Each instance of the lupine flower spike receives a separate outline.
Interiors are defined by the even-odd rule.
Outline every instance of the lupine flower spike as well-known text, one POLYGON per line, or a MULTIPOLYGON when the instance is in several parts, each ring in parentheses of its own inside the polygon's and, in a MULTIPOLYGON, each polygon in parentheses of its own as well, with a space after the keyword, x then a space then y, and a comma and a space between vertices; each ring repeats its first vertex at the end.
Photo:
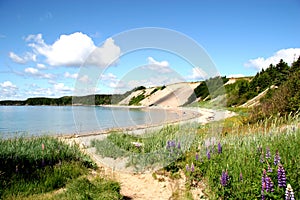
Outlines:
POLYGON ((271 157, 270 148, 268 146, 266 149, 266 159, 272 158, 271 157))
POLYGON ((222 186, 226 186, 227 185, 229 180, 228 172, 226 169, 225 173, 223 170, 222 173, 222 174, 220 178, 220 182, 222 186))
POLYGON ((280 163, 280 159, 282 158, 280 158, 278 150, 276 150, 276 153, 274 157, 274 164, 275 166, 279 164, 277 163, 280 163))
POLYGON ((179 149, 181 149, 181 145, 179 140, 177 147, 179 149))
POLYGON ((200 160, 199 159, 199 154, 197 152, 195 157, 196 161, 200 160))
POLYGON ((190 170, 191 168, 191 172, 194 172, 194 164, 192 162, 191 166, 190 170))
POLYGON ((278 166, 277 176, 278 178, 278 186, 281 188, 285 188, 286 186, 286 178, 285 171, 282 165, 280 163, 278 166))
POLYGON ((44 151, 45 147, 44 143, 42 143, 42 151, 44 151))
POLYGON ((295 200, 294 195, 293 189, 292 188, 290 184, 288 184, 286 188, 285 196, 285 200, 295 200))
POLYGON ((209 149, 207 152, 207 157, 209 161, 211 157, 209 149))
POLYGON ((186 171, 189 171, 189 166, 190 165, 186 164, 186 171))
POLYGON ((218 146, 218 153, 221 154, 222 152, 222 147, 219 141, 218 146))

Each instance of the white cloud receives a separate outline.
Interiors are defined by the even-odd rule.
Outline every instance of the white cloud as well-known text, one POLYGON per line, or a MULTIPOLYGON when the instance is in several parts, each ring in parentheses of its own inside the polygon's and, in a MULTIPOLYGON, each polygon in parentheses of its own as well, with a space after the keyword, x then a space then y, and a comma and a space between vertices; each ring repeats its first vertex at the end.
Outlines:
POLYGON ((84 75, 80 77, 79 78, 78 80, 83 83, 89 83, 90 81, 89 77, 87 76, 89 75, 84 75))
POLYGON ((69 87, 65 85, 63 84, 65 83, 58 83, 53 86, 55 91, 61 93, 67 93, 73 91, 73 88, 69 87))
POLYGON ((300 48, 291 48, 287 49, 282 49, 278 51, 272 56, 267 58, 259 57, 255 59, 251 59, 243 65, 246 67, 253 68, 259 70, 268 68, 270 64, 271 64, 275 65, 279 63, 280 59, 282 59, 290 65, 290 64, 300 56, 300 48))
POLYGON ((194 80, 200 80, 198 79, 204 80, 208 78, 208 74, 201 68, 199 67, 196 67, 192 68, 192 75, 191 75, 186 78, 194 80))
POLYGON ((6 82, 0 83, 0 86, 3 88, 17 88, 16 85, 12 84, 12 82, 8 81, 4 81, 6 82))
POLYGON ((147 69, 159 72, 160 73, 168 73, 172 72, 172 69, 168 66, 170 66, 168 62, 169 61, 160 61, 160 62, 155 60, 153 57, 149 57, 147 58, 148 64, 142 68, 147 69))
POLYGON ((114 41, 112 38, 108 38, 101 47, 96 48, 90 55, 88 58, 87 63, 87 64, 92 65, 94 65, 102 67, 106 67, 110 65, 114 65, 117 63, 121 53, 121 50, 119 46, 115 45, 114 41))
POLYGON ((24 64, 27 62, 25 60, 14 53, 13 52, 9 52, 9 57, 15 62, 20 64, 24 64))
POLYGON ((90 37, 80 32, 76 32, 69 35, 61 35, 58 40, 51 45, 46 44, 43 39, 41 34, 34 35, 30 35, 25 39, 36 54, 41 55, 46 57, 46 61, 49 65, 54 66, 72 66, 76 67, 80 66, 84 64, 93 65, 103 67, 117 61, 120 55, 121 51, 119 47, 114 44, 114 40, 112 38, 108 38, 101 47, 96 47, 94 43, 90 37))
POLYGON ((39 70, 34 68, 28 67, 30 68, 26 68, 24 71, 27 73, 35 75, 39 73, 39 70))
POLYGON ((12 61, 19 64, 24 64, 28 62, 29 61, 36 61, 36 55, 32 53, 28 52, 23 56, 24 57, 19 56, 13 52, 9 52, 9 56, 12 61))
POLYGON ((53 79, 56 77, 53 74, 45 73, 40 72, 39 70, 35 68, 29 67, 30 68, 25 68, 24 72, 28 75, 33 76, 38 78, 53 79))
POLYGON ((37 68, 40 69, 46 69, 47 68, 45 64, 37 63, 37 68))
POLYGON ((0 97, 1 99, 5 99, 10 98, 16 96, 18 88, 18 87, 11 82, 9 81, 5 81, 2 83, 0 83, 0 97))
POLYGON ((72 73, 66 72, 65 71, 64 77, 66 78, 70 78, 74 79, 78 78, 78 73, 70 74, 72 73))

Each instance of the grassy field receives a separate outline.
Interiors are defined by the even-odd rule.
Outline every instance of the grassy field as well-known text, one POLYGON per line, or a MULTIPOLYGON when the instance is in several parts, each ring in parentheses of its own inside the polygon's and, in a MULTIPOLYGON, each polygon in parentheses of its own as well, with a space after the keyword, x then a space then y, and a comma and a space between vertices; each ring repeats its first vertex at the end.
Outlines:
POLYGON ((0 139, 0 199, 89 199, 90 197, 94 199, 121 199, 120 191, 120 187, 118 183, 98 177, 90 180, 86 178, 89 174, 91 170, 96 170, 96 166, 89 157, 81 152, 77 146, 70 146, 57 139, 49 137, 28 138, 22 137, 21 138, 5 139, 0 139), (107 198, 100 195, 100 193, 106 195, 107 198), (57 193, 61 188, 65 188, 57 193))
POLYGON ((188 180, 186 184, 188 190, 194 187, 198 187, 198 183, 203 183, 207 186, 205 192, 208 199, 284 199, 288 183, 292 187, 296 199, 300 198, 299 190, 300 192, 300 141, 299 116, 293 117, 270 119, 254 124, 245 125, 243 111, 239 111, 241 115, 226 120, 222 122, 215 122, 203 126, 189 125, 185 127, 169 126, 161 130, 148 135, 136 136, 129 135, 125 133, 115 133, 109 136, 106 140, 100 141, 94 141, 93 144, 101 155, 114 158, 121 157, 130 157, 128 165, 141 166, 145 167, 158 163, 165 165, 164 170, 171 172, 172 177, 179 177, 180 170, 184 172, 188 180))

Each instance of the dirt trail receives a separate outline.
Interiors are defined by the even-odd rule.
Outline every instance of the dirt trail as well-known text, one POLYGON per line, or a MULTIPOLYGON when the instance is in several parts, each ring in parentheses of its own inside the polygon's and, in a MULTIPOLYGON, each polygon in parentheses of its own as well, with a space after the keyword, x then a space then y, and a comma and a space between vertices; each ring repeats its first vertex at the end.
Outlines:
POLYGON ((173 199, 172 197, 173 193, 183 191, 185 188, 185 178, 173 180, 166 176, 160 175, 156 175, 156 178, 153 177, 152 173, 136 173, 120 171, 116 171, 111 168, 104 165, 101 161, 102 159, 97 155, 90 149, 84 149, 84 152, 90 155, 90 156, 97 164, 101 168, 104 175, 117 181, 121 184, 121 193, 126 199, 143 200, 164 200, 173 199))

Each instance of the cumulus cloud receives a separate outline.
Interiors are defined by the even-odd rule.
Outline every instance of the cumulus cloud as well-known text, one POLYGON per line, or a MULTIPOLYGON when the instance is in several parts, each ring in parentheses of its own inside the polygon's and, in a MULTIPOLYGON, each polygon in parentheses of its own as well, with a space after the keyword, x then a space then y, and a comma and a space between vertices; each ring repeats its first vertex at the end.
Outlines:
POLYGON ((30 67, 27 68, 26 67, 24 71, 27 75, 39 78, 53 79, 56 77, 53 74, 45 73, 40 72, 38 69, 30 67))
POLYGON ((74 89, 65 85, 63 84, 65 83, 58 83, 53 86, 55 91, 59 93, 67 93, 73 91, 74 89))
POLYGON ((83 65, 83 64, 94 65, 102 67, 106 66, 111 63, 117 61, 120 55, 121 51, 119 47, 115 44, 113 38, 108 38, 101 47, 97 47, 89 36, 80 32, 76 32, 69 35, 61 35, 52 45, 46 44, 42 37, 42 34, 33 35, 29 35, 25 40, 29 43, 28 46, 30 46, 37 55, 45 56, 47 63, 52 66, 70 66, 77 67, 83 65))
POLYGON ((246 67, 253 68, 259 70, 268 68, 270 64, 277 65, 275 64, 279 63, 280 59, 282 59, 290 65, 292 62, 300 56, 300 48, 291 48, 287 49, 282 49, 278 51, 272 56, 267 58, 259 57, 255 59, 251 59, 243 65, 246 67))
POLYGON ((202 69, 199 67, 196 67, 192 68, 192 75, 191 75, 186 78, 194 80, 199 80, 199 79, 203 80, 208 78, 208 74, 202 69))
POLYGON ((15 96, 18 89, 19 88, 10 81, 5 81, 1 83, 0 84, 0 98, 3 99, 9 98, 15 96))
POLYGON ((152 57, 148 57, 147 60, 148 64, 142 67, 145 69, 146 69, 159 72, 160 73, 168 73, 172 72, 172 69, 171 69, 169 64, 168 61, 158 61, 156 60, 152 57))
POLYGON ((78 77, 78 73, 70 74, 72 73, 66 72, 65 72, 64 76, 65 78, 69 78, 76 79, 78 77))
POLYGON ((89 83, 90 81, 90 79, 88 75, 84 75, 80 77, 79 78, 78 80, 83 83, 89 83))

